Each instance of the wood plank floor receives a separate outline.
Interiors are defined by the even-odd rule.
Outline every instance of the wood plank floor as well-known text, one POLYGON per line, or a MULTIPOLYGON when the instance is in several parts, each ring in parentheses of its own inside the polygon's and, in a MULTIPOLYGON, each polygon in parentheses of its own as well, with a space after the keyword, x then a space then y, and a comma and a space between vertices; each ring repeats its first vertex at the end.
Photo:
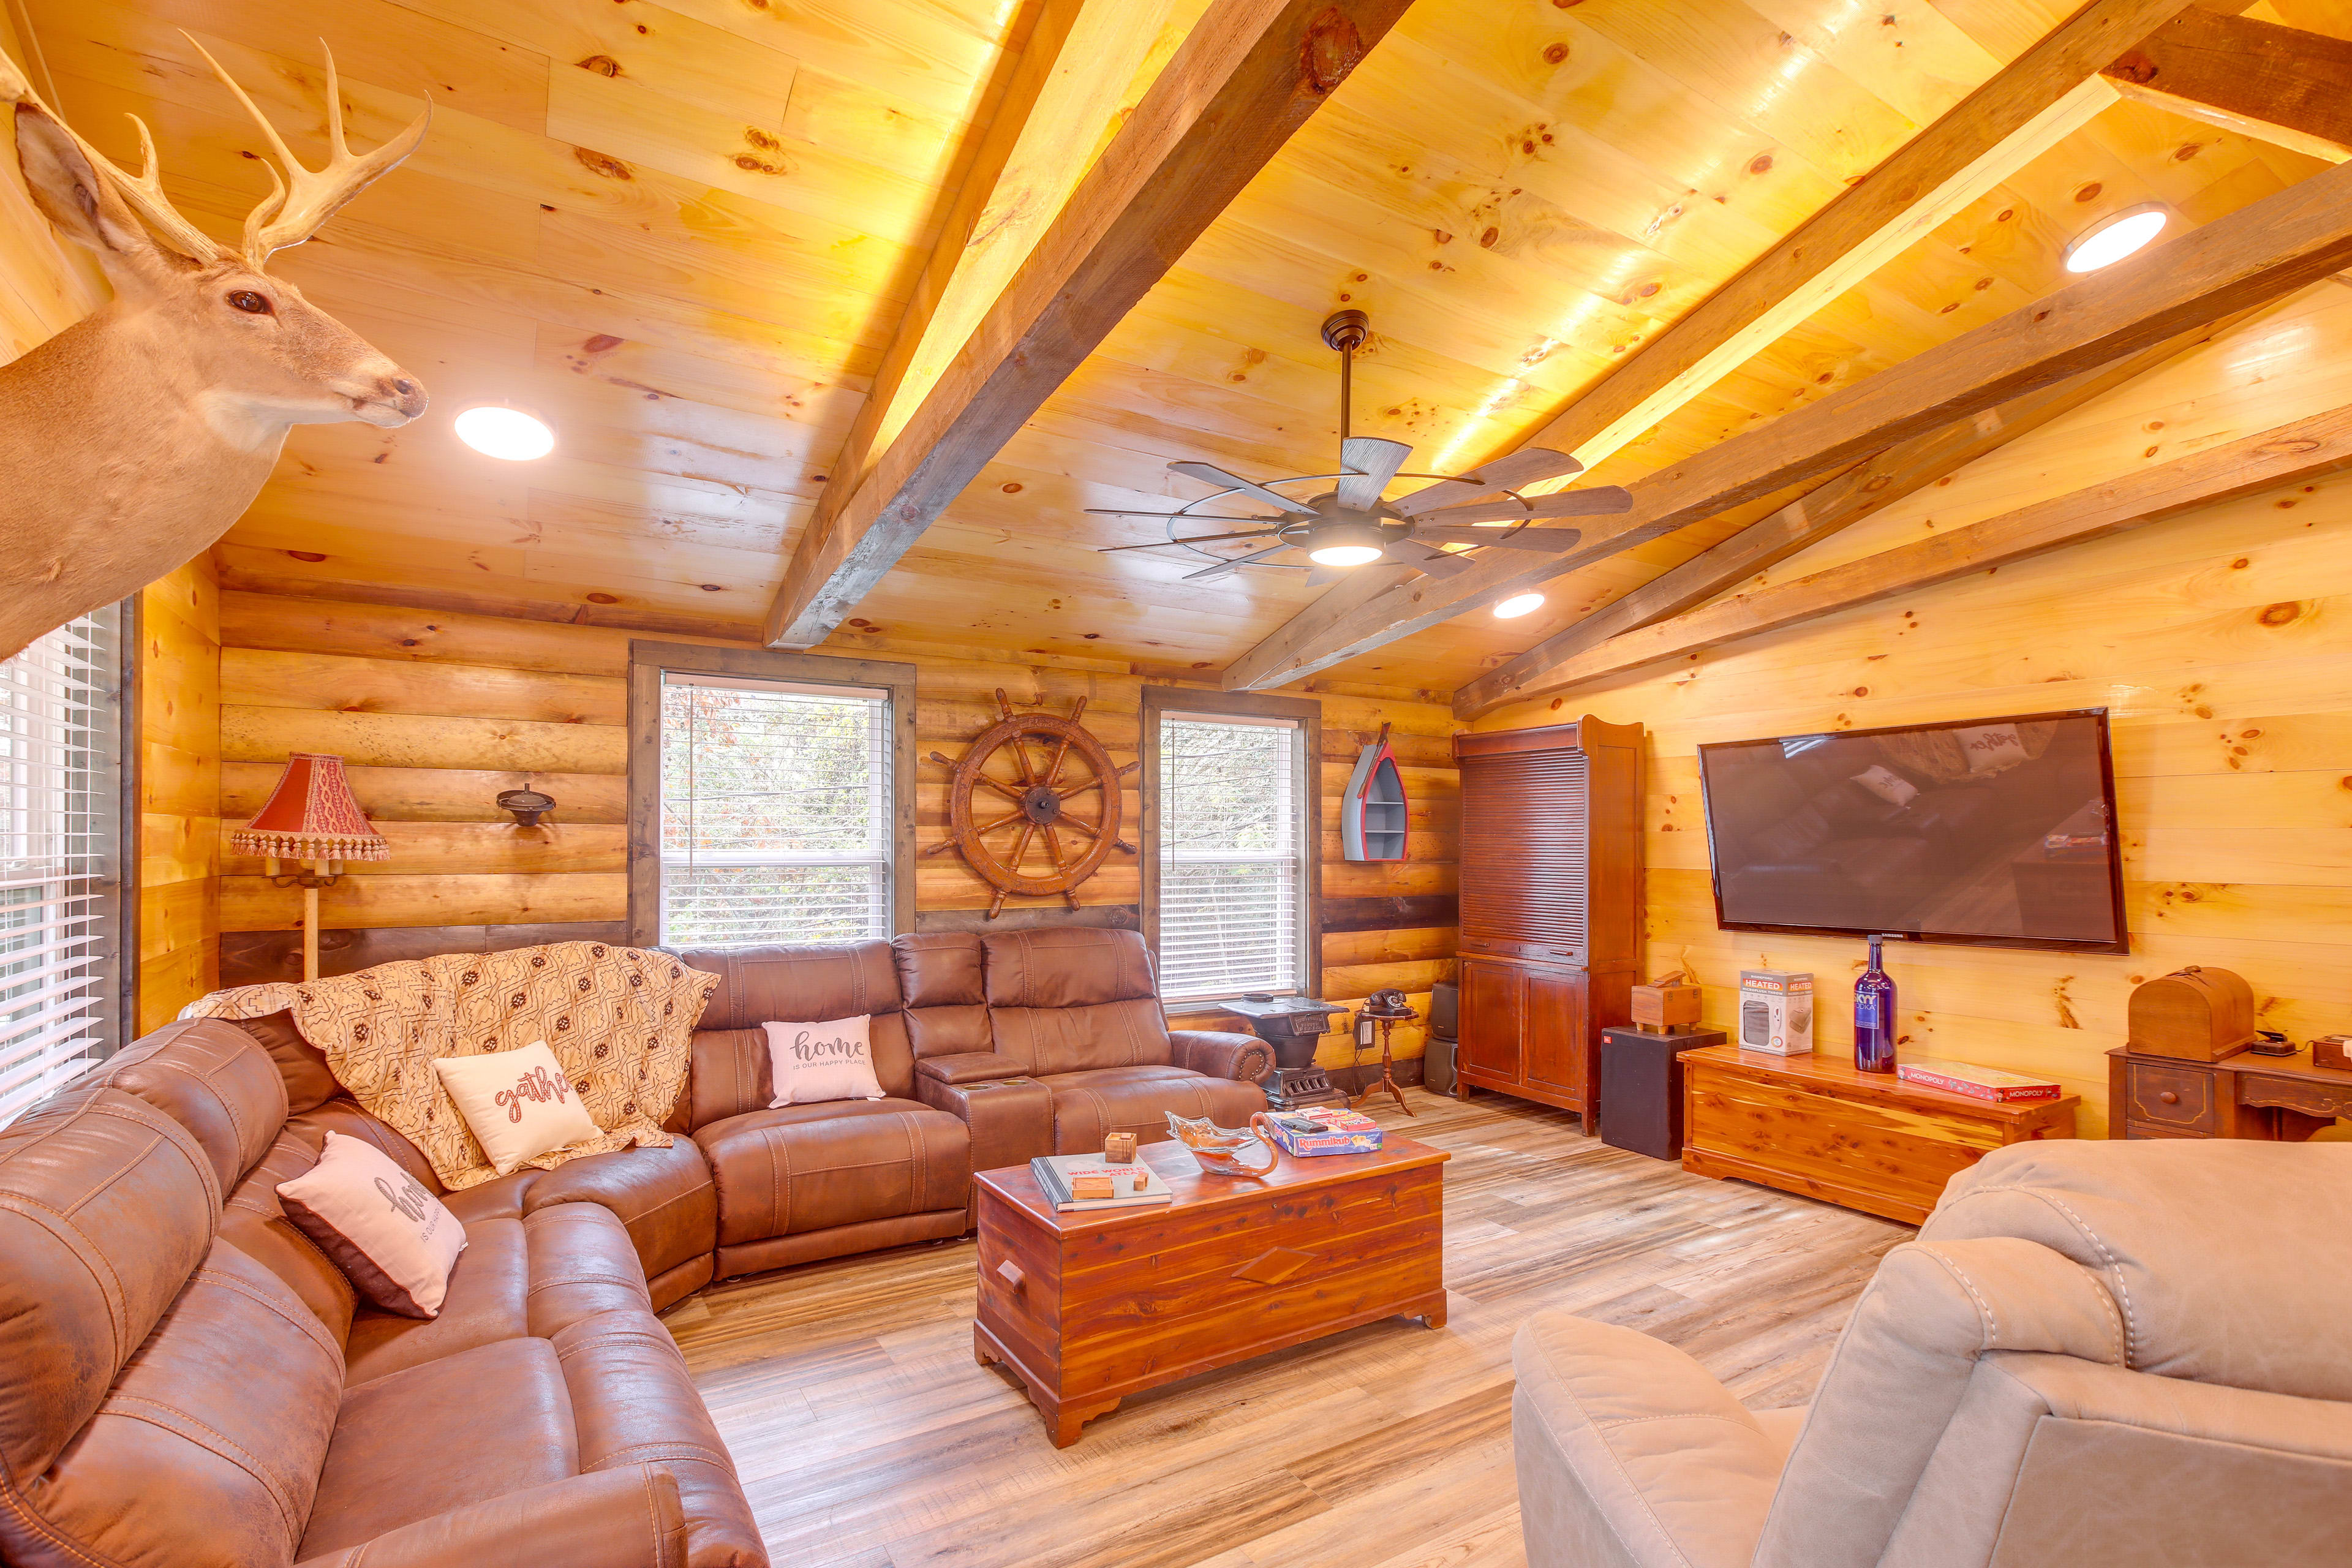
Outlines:
POLYGON ((1884 1251, 1912 1235, 1907 1227, 1740 1183, 1710 1181, 1581 1136, 1572 1117, 1487 1093, 1463 1105, 1412 1089, 1415 1120, 1390 1110, 1381 1120, 1452 1152, 1445 1180, 1448 1326, 1434 1332, 1400 1320, 1365 1327, 1135 1397, 1057 1452, 1016 1384, 971 1357, 974 1249, 969 1240, 856 1258, 711 1289, 667 1319, 730 1446, 777 1564, 877 1568, 1498 1568, 1524 1563, 1509 1448, 1510 1337, 1528 1314, 1553 1306, 1635 1327, 1685 1348, 1758 1408, 1810 1398, 1835 1335, 1884 1251))

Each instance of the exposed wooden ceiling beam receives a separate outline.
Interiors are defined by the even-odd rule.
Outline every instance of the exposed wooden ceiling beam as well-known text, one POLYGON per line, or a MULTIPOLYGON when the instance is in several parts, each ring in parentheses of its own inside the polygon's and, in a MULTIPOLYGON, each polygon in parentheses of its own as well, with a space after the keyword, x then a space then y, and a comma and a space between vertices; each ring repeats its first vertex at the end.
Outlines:
POLYGON ((1998 448, 2217 335, 2243 317, 2232 317, 1914 438, 1878 455, 1581 618, 1454 692, 1455 715, 1465 720, 1558 686, 1557 672, 1611 639, 1694 608, 1815 543, 1928 486, 1998 448))
POLYGON ((2192 119, 2339 163, 2352 158, 2352 43, 2293 27, 2192 6, 2167 21, 2108 67, 2103 75, 2123 94, 2192 119))
POLYGON ((1668 658, 1695 658, 1708 649, 2004 565, 2227 500, 2352 468, 2352 406, 2290 424, 2078 491, 1790 581, 1739 595, 1617 637, 1559 668, 1548 686, 1570 686, 1668 658))
POLYGON ((772 646, 804 648, 823 640, 1350 72, 1405 10, 1411 0, 1213 0, 1124 125, 1091 165, 898 431, 834 511, 820 510, 802 536, 764 629, 772 646))
POLYGON ((1531 563, 1517 551, 1442 580, 1427 578, 1351 600, 1346 584, 1310 605, 1224 673, 1226 689, 1258 689, 1285 683, 1532 587, 1570 570, 1793 484, 1834 472, 1899 442, 2262 303, 2341 269, 2352 259, 2352 165, 2339 165, 2197 230, 2189 231, 2029 306, 1637 481, 1633 510, 1614 519, 1588 519, 1580 548, 1531 563))

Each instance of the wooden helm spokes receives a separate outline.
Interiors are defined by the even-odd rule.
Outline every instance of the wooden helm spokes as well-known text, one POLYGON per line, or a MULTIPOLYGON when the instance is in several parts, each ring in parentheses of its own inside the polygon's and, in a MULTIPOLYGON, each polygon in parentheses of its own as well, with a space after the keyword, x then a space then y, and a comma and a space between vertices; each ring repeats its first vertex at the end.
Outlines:
POLYGON ((950 841, 971 867, 997 890, 989 912, 992 919, 1009 895, 1060 896, 1076 908, 1075 889, 1096 872, 1114 847, 1134 851, 1118 838, 1123 805, 1122 776, 1139 764, 1118 765, 1098 741, 1077 722, 1087 704, 1081 698, 1068 718, 1042 712, 1016 713, 1002 689, 995 693, 1002 720, 974 739, 960 763, 932 752, 932 761, 953 769, 949 795, 950 841), (991 769, 1000 752, 1006 760, 991 769))

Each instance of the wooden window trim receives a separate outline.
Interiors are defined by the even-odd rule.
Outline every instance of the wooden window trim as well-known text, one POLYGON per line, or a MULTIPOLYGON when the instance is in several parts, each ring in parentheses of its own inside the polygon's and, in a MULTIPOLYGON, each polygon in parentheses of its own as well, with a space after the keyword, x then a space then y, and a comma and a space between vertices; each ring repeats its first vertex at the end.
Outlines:
POLYGON ((792 652, 632 639, 630 646, 627 704, 628 941, 645 948, 659 941, 660 854, 659 849, 660 727, 662 677, 665 671, 887 689, 891 713, 893 848, 890 927, 895 935, 913 932, 916 920, 916 665, 792 652))
MULTIPOLYGON (((1304 863, 1300 921, 1303 945, 1300 994, 1318 1000, 1322 997, 1321 909, 1322 828, 1320 798, 1321 705, 1318 699, 1146 685, 1140 694, 1139 774, 1141 805, 1140 919, 1142 932, 1157 963, 1159 942, 1158 890, 1160 843, 1160 724, 1163 712, 1285 719, 1297 722, 1303 733, 1293 784, 1298 795, 1304 863)), ((1179 1015, 1214 1012, 1215 1002, 1169 1005, 1179 1015)))

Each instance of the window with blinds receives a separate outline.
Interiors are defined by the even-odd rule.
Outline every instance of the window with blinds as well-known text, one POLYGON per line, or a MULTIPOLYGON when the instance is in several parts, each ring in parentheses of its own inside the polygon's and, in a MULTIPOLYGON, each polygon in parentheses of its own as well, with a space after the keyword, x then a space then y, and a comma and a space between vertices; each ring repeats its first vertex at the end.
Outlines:
POLYGON ((5 1123, 121 1043, 122 1026, 121 693, 124 666, 120 607, 110 606, 51 632, 0 665, 0 1123, 5 1123))
POLYGON ((887 690, 797 684, 664 671, 661 698, 661 942, 673 946, 718 947, 819 943, 887 938, 892 931, 893 814, 890 699, 887 690))
POLYGON ((1234 996, 1245 992, 1295 992, 1304 984, 1305 838, 1299 781, 1303 730, 1294 721, 1163 713, 1158 732, 1157 934, 1162 995, 1171 1001, 1234 996))

